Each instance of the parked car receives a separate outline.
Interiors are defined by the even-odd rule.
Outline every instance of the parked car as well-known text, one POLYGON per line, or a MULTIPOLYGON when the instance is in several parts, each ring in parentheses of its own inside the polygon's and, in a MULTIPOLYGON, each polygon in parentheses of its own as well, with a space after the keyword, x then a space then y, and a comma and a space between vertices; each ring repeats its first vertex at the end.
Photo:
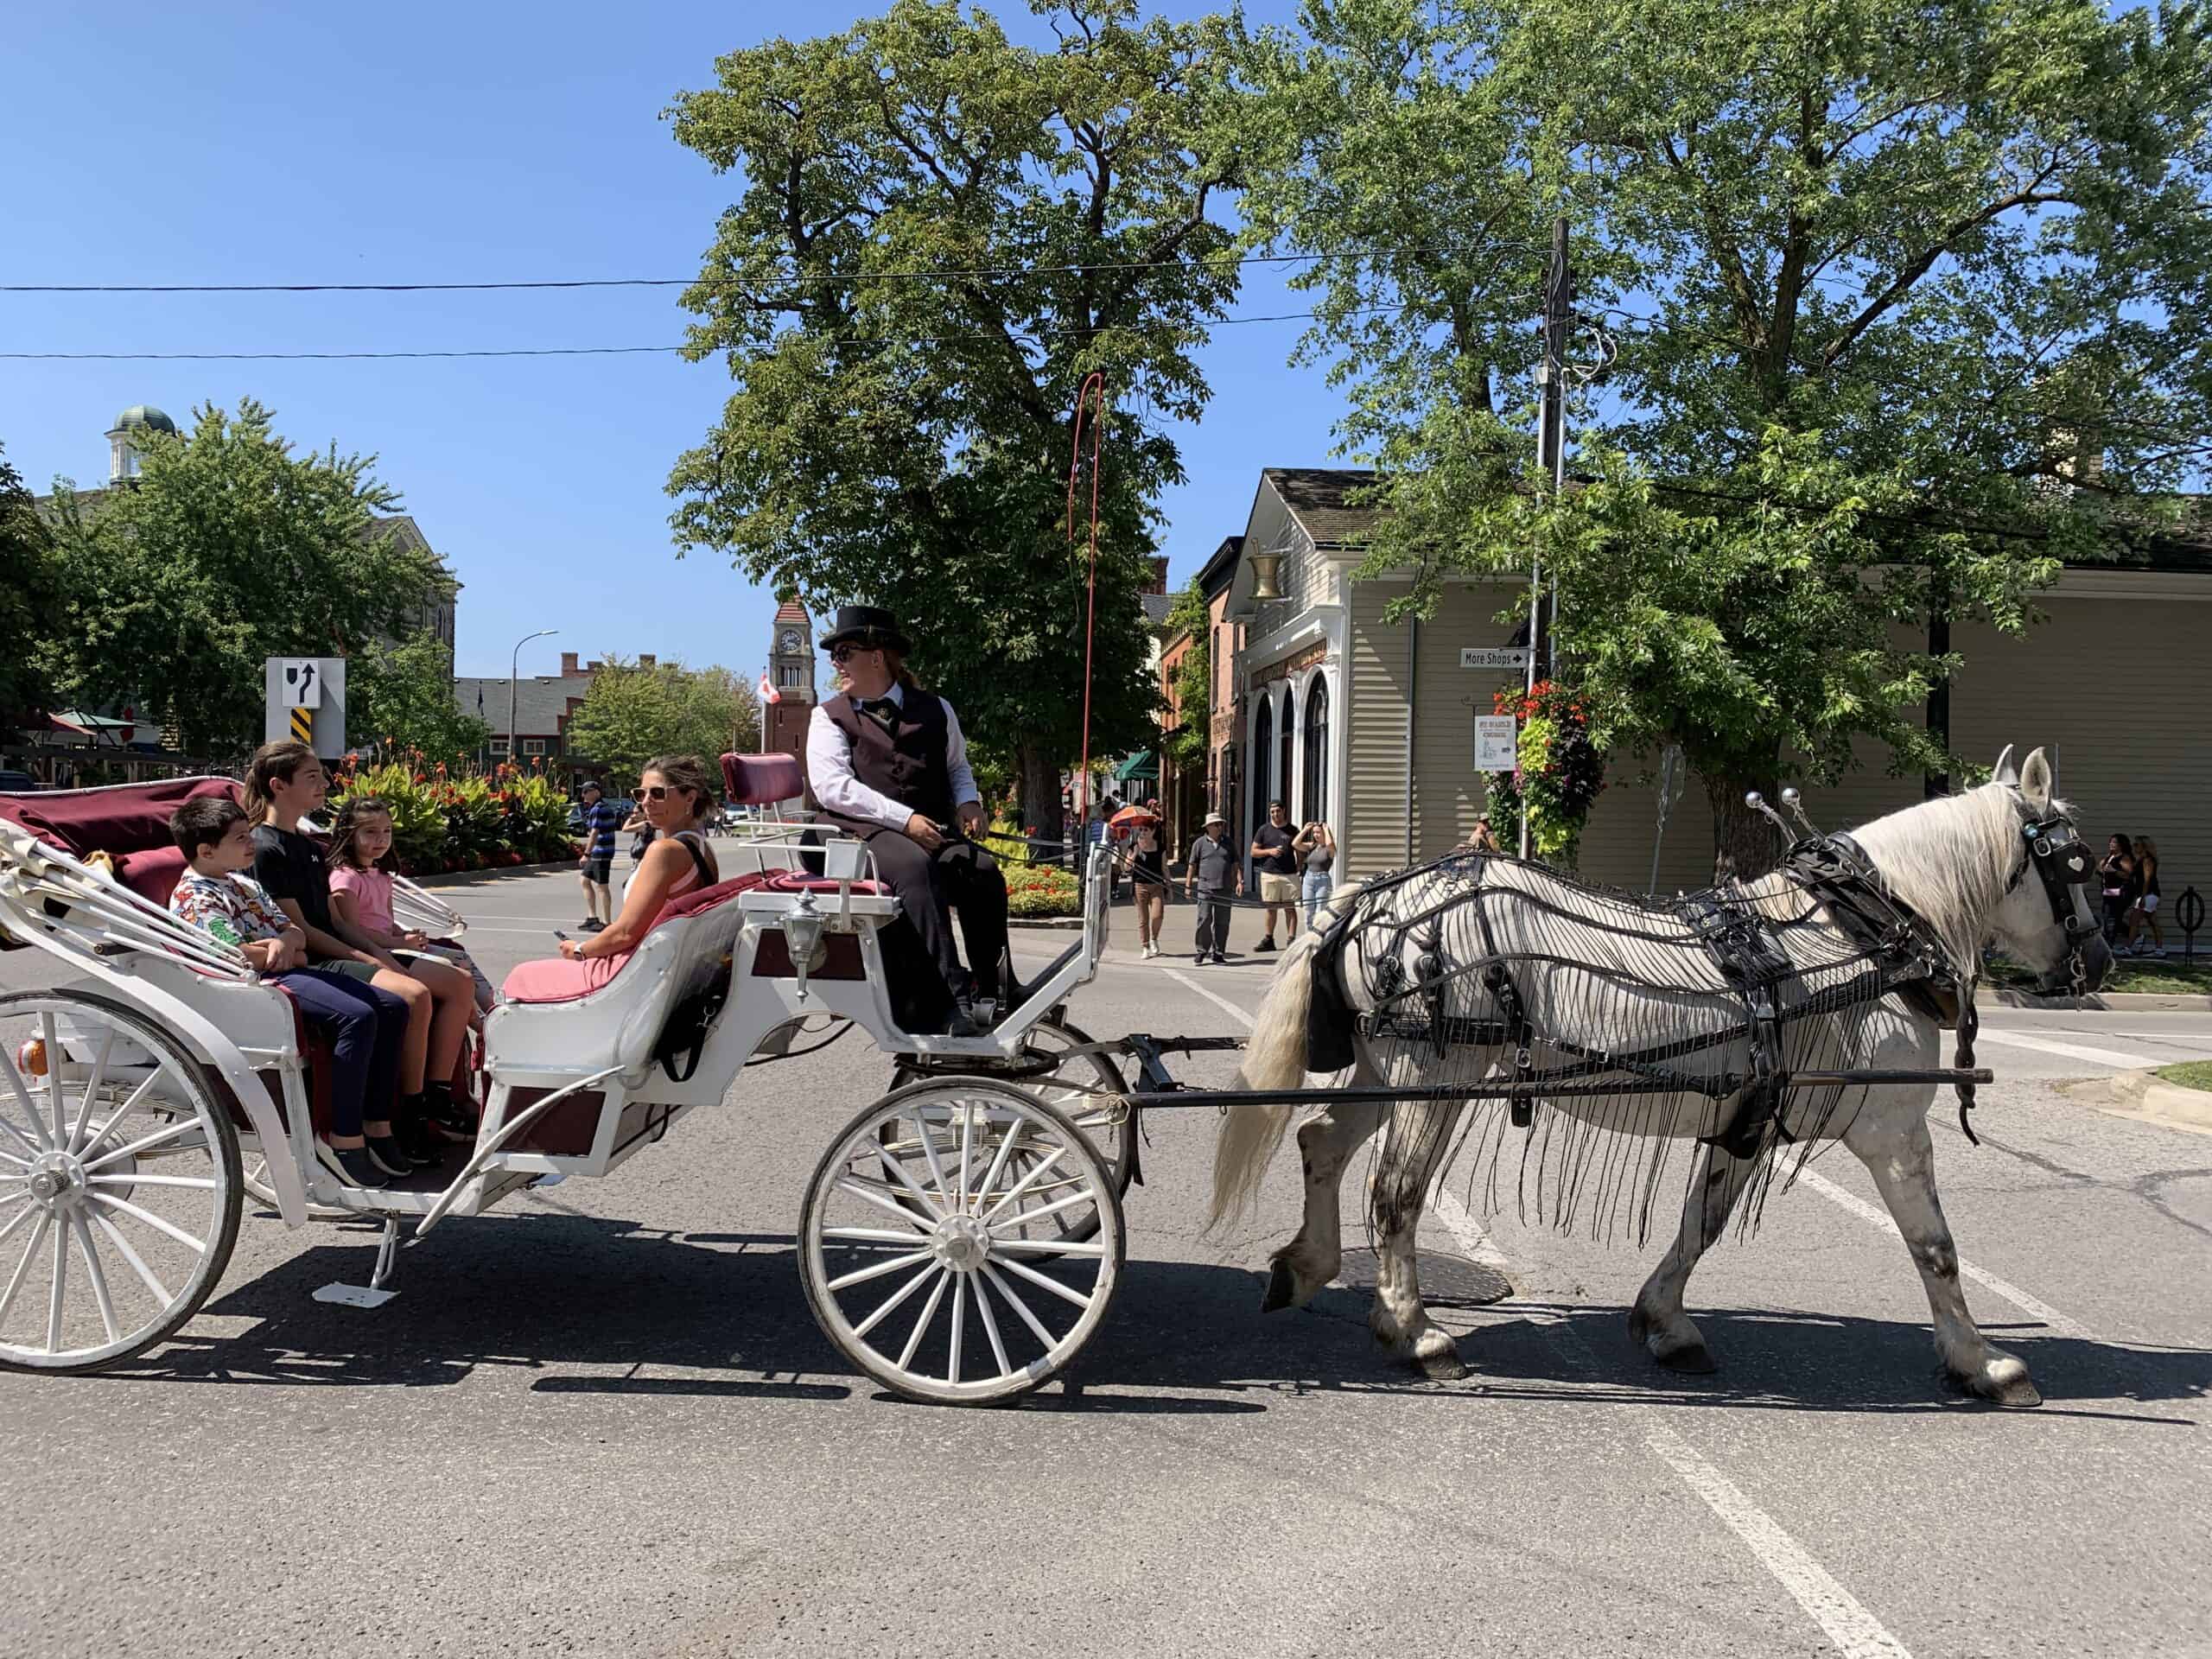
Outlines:
POLYGON ((13 769, 0 769, 0 794, 28 793, 40 791, 43 787, 29 772, 13 769))

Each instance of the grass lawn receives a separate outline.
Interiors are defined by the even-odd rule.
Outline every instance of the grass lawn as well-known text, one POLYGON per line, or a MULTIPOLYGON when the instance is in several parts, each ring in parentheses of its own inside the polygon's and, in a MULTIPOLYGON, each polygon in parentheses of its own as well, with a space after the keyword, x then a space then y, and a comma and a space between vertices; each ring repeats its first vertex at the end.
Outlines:
POLYGON ((2199 1090, 2212 1090, 2212 1061, 2192 1061, 2174 1064, 2158 1070, 2155 1075, 2164 1081, 2199 1090))
MULTIPOLYGON (((2201 957, 2193 963, 2184 963, 2178 956, 2167 958, 2118 957, 2102 989, 2102 993, 2212 994, 2212 957, 2201 957)), ((1992 982, 2009 988, 2032 991, 2037 977, 2000 955, 1990 957, 1987 969, 1992 982)))

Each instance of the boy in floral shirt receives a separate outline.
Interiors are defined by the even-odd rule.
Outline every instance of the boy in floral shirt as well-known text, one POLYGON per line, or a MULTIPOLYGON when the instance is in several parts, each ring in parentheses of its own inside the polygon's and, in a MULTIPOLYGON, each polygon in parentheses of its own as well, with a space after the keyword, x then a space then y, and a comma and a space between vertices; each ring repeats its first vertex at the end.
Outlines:
POLYGON ((332 1124, 328 1136, 316 1138, 317 1160, 348 1186, 375 1190, 386 1185, 388 1177, 408 1174, 413 1167, 391 1136, 390 1120, 406 1027, 404 1006, 345 976, 305 969, 305 938, 257 883, 242 874, 254 861, 251 825, 235 801, 216 796, 188 801, 171 817, 171 833, 190 865, 172 893, 168 907, 180 919, 241 950, 252 968, 287 990, 313 1030, 332 1050, 332 1124))

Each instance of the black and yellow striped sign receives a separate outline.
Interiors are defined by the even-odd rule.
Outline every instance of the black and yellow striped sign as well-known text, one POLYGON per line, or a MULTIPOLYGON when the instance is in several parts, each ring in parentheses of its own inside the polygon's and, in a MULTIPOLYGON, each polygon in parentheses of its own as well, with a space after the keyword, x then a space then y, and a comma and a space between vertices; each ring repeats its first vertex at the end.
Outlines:
POLYGON ((314 710, 296 707, 289 709, 289 727, 292 739, 303 743, 312 743, 314 710))

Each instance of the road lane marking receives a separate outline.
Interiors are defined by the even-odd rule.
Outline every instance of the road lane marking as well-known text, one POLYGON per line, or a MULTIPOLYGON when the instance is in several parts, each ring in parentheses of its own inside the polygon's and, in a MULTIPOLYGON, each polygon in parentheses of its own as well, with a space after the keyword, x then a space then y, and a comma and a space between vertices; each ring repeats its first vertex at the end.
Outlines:
POLYGON ((2167 1057, 2148 1055, 2137 1052, 2116 1050, 1993 1029, 1985 1027, 1977 1033, 1977 1040, 2040 1052, 2056 1056, 2124 1070, 2148 1069, 2167 1063, 2167 1057))
POLYGON ((1847 1659, 1911 1659, 1905 1647, 1781 1527, 1712 1465, 1699 1456, 1665 1424, 1654 1422, 1647 1431, 1646 1442, 1742 1541, 1847 1659))
POLYGON ((1210 1001, 1238 1020, 1249 1030, 1254 1026, 1255 1017, 1179 970, 1167 968, 1162 970, 1166 975, 1210 1001))
MULTIPOLYGON (((1912 1659, 1910 1651, 1784 1530, 1712 1465, 1698 1456, 1663 1423, 1655 1421, 1648 1427, 1646 1442, 1745 1543, 1755 1558, 1822 1630, 1845 1659, 1912 1659)), ((1450 1192, 1439 1187, 1432 1205, 1463 1254, 1477 1264, 1503 1273, 1511 1265, 1479 1222, 1450 1192)), ((1175 969, 1166 974, 1210 1000, 1249 1029, 1255 1017, 1175 969)), ((1586 1365, 1597 1370, 1596 1357, 1573 1327, 1560 1322, 1550 1326, 1586 1365)), ((1821 1183, 1818 1189, 1886 1223, 1887 1219, 1809 1171, 1801 1179, 1821 1183)), ((2017 1301, 2024 1295, 1975 1269, 1973 1275, 2017 1301)), ((2029 1310, 2057 1326, 2071 1323, 2037 1302, 2029 1310)), ((1655 1408, 1641 1407, 1642 1414, 1656 1418, 1655 1408)))
MULTIPOLYGON (((2024 1290, 1961 1256, 1957 1262, 1961 1274, 1999 1295, 2046 1325, 2052 1333, 2088 1341, 2099 1340, 2085 1327, 2024 1290)), ((1797 1182, 1892 1236, 1899 1236, 1892 1217, 1885 1211, 1864 1200, 1815 1170, 1801 1171, 1797 1182)))

